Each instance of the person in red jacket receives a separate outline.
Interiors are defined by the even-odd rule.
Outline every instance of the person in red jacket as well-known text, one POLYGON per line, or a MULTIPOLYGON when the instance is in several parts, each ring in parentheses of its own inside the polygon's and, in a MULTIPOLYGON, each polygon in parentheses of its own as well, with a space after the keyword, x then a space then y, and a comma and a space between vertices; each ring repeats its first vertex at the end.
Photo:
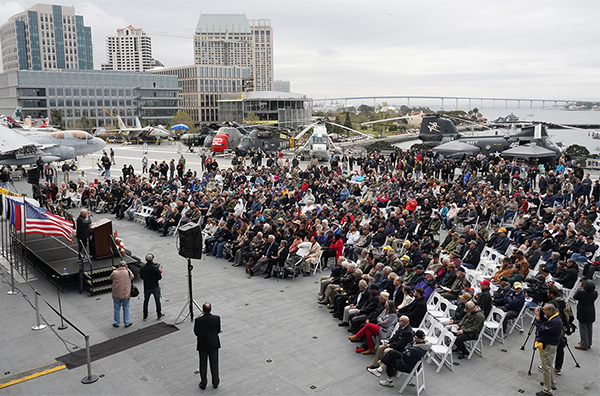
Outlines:
POLYGON ((327 264, 327 259, 335 256, 337 264, 338 258, 342 255, 343 247, 343 241, 340 234, 333 234, 333 241, 330 243, 329 248, 327 248, 322 251, 321 260, 323 268, 326 268, 327 264))

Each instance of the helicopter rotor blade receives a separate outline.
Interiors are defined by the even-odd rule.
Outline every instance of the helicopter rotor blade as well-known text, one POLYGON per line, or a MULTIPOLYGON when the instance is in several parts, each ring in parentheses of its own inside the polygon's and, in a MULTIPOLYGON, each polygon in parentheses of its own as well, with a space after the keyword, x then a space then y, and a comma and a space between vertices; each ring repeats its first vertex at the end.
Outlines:
POLYGON ((363 136, 367 138, 373 138, 373 136, 356 130, 342 125, 327 121, 328 124, 334 125, 341 128, 345 129, 363 136))

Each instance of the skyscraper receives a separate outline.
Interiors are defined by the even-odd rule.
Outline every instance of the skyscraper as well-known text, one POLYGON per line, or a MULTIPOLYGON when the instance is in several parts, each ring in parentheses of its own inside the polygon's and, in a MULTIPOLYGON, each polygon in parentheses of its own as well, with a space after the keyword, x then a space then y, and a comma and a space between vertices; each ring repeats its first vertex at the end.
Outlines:
POLYGON ((18 70, 78 69, 93 70, 93 62, 91 28, 84 26, 83 16, 75 14, 74 7, 43 4, 37 4, 26 10, 9 18, 8 22, 0 27, 0 42, 2 49, 3 71, 18 70))
POLYGON ((130 25, 125 28, 117 30, 117 36, 108 36, 106 40, 107 62, 101 66, 102 70, 137 71, 145 71, 155 67, 155 62, 152 56, 151 38, 145 34, 141 28, 136 28, 130 25))
POLYGON ((252 90, 257 91, 269 91, 273 89, 273 50, 272 31, 270 20, 266 19, 254 20, 248 20, 245 15, 237 14, 201 14, 195 33, 194 46, 195 64, 210 66, 237 66, 251 70, 252 90))

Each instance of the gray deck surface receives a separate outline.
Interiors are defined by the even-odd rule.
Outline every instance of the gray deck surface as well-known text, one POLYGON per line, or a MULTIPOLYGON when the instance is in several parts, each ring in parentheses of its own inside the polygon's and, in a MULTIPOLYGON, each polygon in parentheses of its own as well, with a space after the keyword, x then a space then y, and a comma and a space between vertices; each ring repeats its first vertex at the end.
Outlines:
MULTIPOLYGON (((0 390, 0 395, 194 395, 200 393, 246 395, 291 395, 314 394, 336 395, 397 394, 399 387, 398 379, 394 388, 384 388, 366 369, 373 357, 354 353, 355 345, 346 340, 349 333, 317 303, 318 276, 278 281, 260 277, 248 278, 242 268, 233 268, 227 261, 209 257, 201 260, 193 260, 194 299, 200 304, 209 300, 213 305, 213 313, 221 316, 222 324, 220 359, 221 383, 217 391, 209 385, 205 391, 199 390, 198 361, 192 324, 188 321, 179 325, 180 331, 92 363, 92 373, 102 376, 95 384, 85 385, 79 381, 86 375, 86 367, 59 371, 0 390)), ((445 367, 436 375, 433 365, 426 365, 426 395, 531 395, 540 390, 542 375, 537 369, 540 356, 536 354, 532 375, 527 376, 533 342, 531 337, 525 351, 519 350, 526 336, 515 331, 503 344, 484 342, 484 358, 476 355, 469 361, 463 361, 451 372, 445 367)), ((3 281, 0 285, 0 316, 2 320, 0 351, 0 376, 17 373, 53 362, 55 358, 70 351, 54 332, 67 341, 80 347, 85 345, 83 338, 73 329, 32 331, 35 321, 34 310, 22 295, 7 296, 9 276, 4 266, 0 268, 3 281)), ((187 301, 187 279, 186 260, 176 254, 175 237, 162 238, 137 223, 114 219, 113 215, 98 216, 113 219, 113 228, 119 232, 125 246, 141 257, 152 251, 165 272, 162 284, 164 321, 172 323, 187 301)), ((112 327, 112 302, 110 292, 90 297, 71 288, 61 296, 64 315, 90 337, 90 343, 95 344, 156 322, 154 303, 150 303, 150 319, 142 322, 142 298, 131 299, 133 327, 127 329, 112 327)), ((600 352, 600 331, 597 321, 594 331, 595 344, 592 350, 585 352, 572 349, 582 368, 576 368, 567 350, 562 376, 557 377, 557 395, 599 395, 600 352)), ((33 303, 32 286, 51 304, 57 306, 57 290, 43 277, 33 282, 16 284, 33 303)), ((118 174, 123 162, 130 163, 132 158, 142 158, 135 147, 123 150, 114 145, 118 164, 112 175, 118 174)), ((60 319, 40 300, 41 315, 51 324, 60 325, 60 319)), ((174 148, 160 147, 161 153, 154 153, 150 158, 178 158, 174 148)), ((25 182, 15 183, 19 191, 30 192, 25 182)), ((578 333, 569 338, 571 347, 578 343, 578 333)), ((403 394, 416 395, 415 388, 409 386, 403 394)), ((199 159, 189 155, 188 164, 199 159)), ((139 159, 133 164, 139 168, 139 159)))

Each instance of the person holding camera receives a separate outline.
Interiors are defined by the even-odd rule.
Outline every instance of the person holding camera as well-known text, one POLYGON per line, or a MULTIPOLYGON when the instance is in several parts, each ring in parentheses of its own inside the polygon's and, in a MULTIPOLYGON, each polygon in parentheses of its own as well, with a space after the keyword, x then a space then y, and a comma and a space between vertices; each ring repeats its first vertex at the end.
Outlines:
POLYGON ((557 350, 562 338, 562 321, 560 317, 559 312, 555 305, 547 303, 541 308, 536 306, 535 311, 536 321, 535 319, 536 332, 535 347, 540 353, 541 364, 544 380, 540 383, 543 387, 542 391, 537 392, 535 396, 547 396, 552 395, 552 390, 557 390, 554 375, 553 364, 557 350))
POLYGON ((159 320, 164 317, 161 310, 160 296, 160 289, 159 282, 162 278, 162 271, 157 263, 154 262, 154 256, 152 253, 148 253, 145 258, 146 260, 146 264, 140 268, 140 277, 144 283, 143 321, 146 321, 148 317, 148 305, 150 296, 154 296, 156 306, 157 318, 159 320))

